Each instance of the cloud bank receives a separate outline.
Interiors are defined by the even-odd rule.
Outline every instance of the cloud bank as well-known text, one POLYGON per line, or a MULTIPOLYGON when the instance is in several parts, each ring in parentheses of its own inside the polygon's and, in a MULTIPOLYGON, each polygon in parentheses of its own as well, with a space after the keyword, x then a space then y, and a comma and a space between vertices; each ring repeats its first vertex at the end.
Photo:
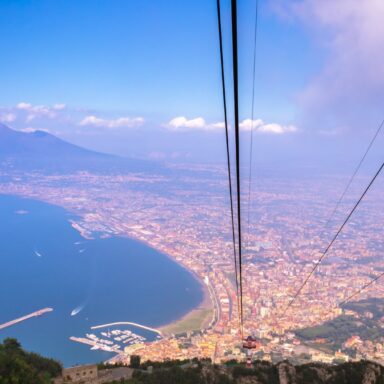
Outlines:
POLYGON ((46 117, 51 119, 57 117, 57 112, 65 109, 67 105, 63 104, 56 104, 51 107, 44 105, 33 105, 29 103, 25 102, 21 102, 16 105, 15 110, 24 111, 26 114, 26 119, 25 117, 26 122, 30 122, 38 118, 46 117))
POLYGON ((220 122, 209 124, 206 122, 204 118, 200 117, 189 119, 183 116, 179 116, 172 119, 167 124, 163 125, 171 131, 190 131, 194 130, 207 131, 215 131, 220 130, 224 128, 224 123, 220 122))
POLYGON ((93 115, 89 115, 82 119, 79 124, 80 126, 84 126, 103 127, 112 129, 117 128, 128 128, 137 127, 143 125, 145 121, 144 118, 140 117, 130 118, 132 117, 123 117, 115 119, 106 119, 97 117, 93 115))
POLYGON ((294 133, 298 131, 297 127, 293 125, 283 125, 275 123, 265 123, 260 119, 253 120, 249 119, 244 119, 240 124, 240 129, 244 131, 250 131, 252 128, 254 132, 262 134, 272 134, 279 135, 289 133, 294 133))
POLYGON ((315 41, 320 43, 326 55, 322 69, 311 80, 299 95, 299 100, 306 113, 307 117, 312 115, 312 120, 317 119, 324 120, 324 116, 331 117, 335 120, 340 119, 357 125, 364 121, 364 117, 369 112, 383 113, 382 108, 382 101, 384 97, 384 1, 380 0, 295 0, 291 1, 271 0, 279 14, 284 16, 289 20, 297 21, 310 30, 316 37, 315 41))
MULTIPOLYGON (((168 129, 176 132, 199 131, 222 131, 225 127, 224 122, 207 123, 204 118, 200 117, 189 119, 183 116, 172 118, 167 124, 163 125, 168 129)), ((298 131, 297 127, 290 125, 283 125, 275 123, 265 123, 260 119, 253 120, 249 119, 246 119, 239 123, 240 130, 245 131, 250 131, 252 128, 256 133, 265 134, 277 134, 293 133, 298 131)))

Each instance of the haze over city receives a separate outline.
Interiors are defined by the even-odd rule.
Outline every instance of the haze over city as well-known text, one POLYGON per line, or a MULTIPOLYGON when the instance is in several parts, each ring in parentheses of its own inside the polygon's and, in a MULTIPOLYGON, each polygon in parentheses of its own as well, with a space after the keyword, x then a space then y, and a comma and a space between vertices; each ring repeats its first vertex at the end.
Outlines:
POLYGON ((66 367, 100 362, 128 366, 133 356, 148 361, 207 359, 220 365, 233 360, 249 366, 260 359, 273 365, 287 359, 293 366, 311 362, 334 363, 368 360, 384 365, 384 334, 381 322, 384 317, 383 252, 383 122, 384 74, 381 57, 384 40, 384 3, 379 0, 340 0, 178 1, 174 0, 110 1, 20 0, 0 3, 0 41, 3 58, 0 63, 0 165, 0 262, 7 273, 0 282, 0 341, 16 337, 26 349, 59 360, 66 367))

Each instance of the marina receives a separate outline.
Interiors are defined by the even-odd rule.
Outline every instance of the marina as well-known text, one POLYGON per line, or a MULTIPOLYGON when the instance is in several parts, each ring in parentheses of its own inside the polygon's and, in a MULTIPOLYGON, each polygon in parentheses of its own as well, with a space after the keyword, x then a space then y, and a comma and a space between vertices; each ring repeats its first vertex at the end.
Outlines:
MULTIPOLYGON (((77 337, 71 336, 70 339, 72 341, 82 343, 91 346, 91 350, 99 350, 107 352, 113 352, 118 353, 123 351, 125 347, 138 344, 144 343, 147 339, 143 336, 136 334, 130 330, 116 329, 104 331, 97 335, 93 333, 86 333, 85 337, 77 337)), ((96 327, 92 327, 93 330, 96 327)))
POLYGON ((142 324, 154 328, 175 321, 199 305, 202 299, 201 287, 195 277, 163 254, 140 242, 116 236, 86 240, 69 224, 72 217, 62 208, 33 200, 1 195, 0 199, 3 221, 9 224, 2 226, 0 249, 2 257, 2 268, 7 271, 0 283, 0 291, 13 293, 3 296, 0 324, 7 324, 7 328, 0 330, 1 337, 16 337, 27 349, 61 360, 65 366, 105 361, 111 357, 107 347, 117 344, 119 349, 150 342, 161 337, 157 331, 133 326, 142 324), (9 321, 46 307, 51 307, 55 310, 48 316, 44 315, 35 320, 23 321, 16 326, 10 326, 9 321), (116 340, 100 334, 111 330, 130 331, 144 337, 145 341, 127 333, 113 336, 122 340, 116 340), (99 338, 113 343, 97 343, 85 336, 93 333, 99 338), (72 341, 70 337, 83 338, 89 344, 72 341), (28 215, 14 214, 19 209, 28 210, 28 215), (111 324, 127 320, 135 324, 111 324), (147 275, 152 276, 151 284, 147 284, 147 275), (90 327, 108 325, 97 330, 90 327), (35 256, 34 251, 39 252, 43 257, 35 256), (87 249, 80 255, 79 249, 87 249), (99 349, 98 344, 105 347, 99 349))
POLYGON ((118 325, 127 325, 132 326, 153 332, 154 332, 162 336, 162 332, 154 328, 153 328, 136 323, 132 322, 115 322, 113 323, 105 324, 91 327, 91 329, 96 329, 110 327, 118 325))

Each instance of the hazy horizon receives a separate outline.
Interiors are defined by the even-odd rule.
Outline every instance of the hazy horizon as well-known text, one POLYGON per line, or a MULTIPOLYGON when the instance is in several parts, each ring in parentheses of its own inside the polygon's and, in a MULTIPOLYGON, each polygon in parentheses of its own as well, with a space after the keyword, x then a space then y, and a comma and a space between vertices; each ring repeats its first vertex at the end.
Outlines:
MULTIPOLYGON (((225 162, 225 152, 222 103, 220 90, 219 53, 215 2, 197 1, 182 4, 177 1, 143 1, 138 4, 121 1, 84 2, 70 5, 66 2, 41 0, 37 4, 26 1, 1 3, 1 43, 7 59, 0 62, 0 82, 7 91, 0 94, 0 121, 16 129, 26 131, 43 129, 75 144, 107 153, 174 162, 225 162)), ((381 2, 370 0, 357 7, 354 0, 343 0, 336 6, 333 2, 297 1, 286 4, 278 0, 260 1, 259 7, 255 83, 254 135, 255 162, 312 163, 320 168, 322 161, 355 163, 363 152, 384 116, 380 102, 383 92, 384 75, 380 69, 380 48, 384 38, 384 28, 377 21, 384 10, 381 2)), ((252 87, 254 7, 251 0, 239 3, 239 28, 240 114, 243 132, 242 142, 245 164, 250 140, 252 87)), ((229 30, 229 1, 223 1, 223 9, 225 62, 228 81, 228 96, 232 93, 229 30)), ((372 152, 381 146, 378 142, 372 152)))
POLYGON ((208 358, 219 365, 233 359, 242 362, 260 359, 275 363, 286 359, 295 364, 371 359, 384 365, 384 264, 383 217, 384 73, 382 62, 384 39, 384 1, 380 0, 244 0, 240 1, 120 0, 6 0, 0 2, 0 87, 0 209, 3 219, 0 234, 0 256, 6 275, 0 282, 0 337, 17 336, 27 348, 62 359, 66 364, 95 362, 98 356, 127 366, 133 354, 145 360, 208 358), (225 80, 229 125, 225 130, 222 92, 217 3, 222 16, 225 80), (230 180, 228 184, 226 133, 229 133, 230 180), (238 42, 238 69, 236 50, 232 51, 232 39, 238 42))

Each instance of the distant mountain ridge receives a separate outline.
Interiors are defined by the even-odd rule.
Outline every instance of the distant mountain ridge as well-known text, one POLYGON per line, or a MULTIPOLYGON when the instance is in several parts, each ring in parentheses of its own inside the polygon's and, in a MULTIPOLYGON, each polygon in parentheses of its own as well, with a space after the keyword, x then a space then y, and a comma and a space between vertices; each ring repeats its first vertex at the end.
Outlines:
POLYGON ((98 172, 103 172, 123 170, 138 171, 144 171, 154 167, 153 163, 140 160, 130 159, 101 153, 83 148, 65 141, 45 131, 37 131, 28 133, 14 130, 5 125, 0 123, 0 169, 33 170, 52 172, 71 172, 84 170, 98 172))
POLYGON ((33 155, 31 154, 48 156, 53 154, 57 156, 63 155, 68 156, 100 155, 105 156, 99 153, 82 148, 73 144, 71 144, 55 136, 44 131, 37 130, 29 133, 14 130, 0 123, 0 156, 5 155, 33 155))

